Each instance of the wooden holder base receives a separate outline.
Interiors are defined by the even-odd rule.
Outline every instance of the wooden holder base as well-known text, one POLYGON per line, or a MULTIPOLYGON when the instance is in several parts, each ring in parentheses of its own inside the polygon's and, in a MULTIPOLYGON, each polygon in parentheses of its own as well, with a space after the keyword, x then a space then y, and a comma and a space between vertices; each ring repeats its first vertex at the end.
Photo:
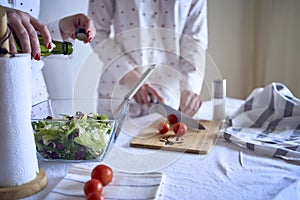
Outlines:
POLYGON ((19 199, 27 197, 37 193, 43 189, 47 186, 48 180, 46 174, 44 170, 40 168, 38 173, 35 179, 29 182, 22 185, 10 187, 0 187, 0 199, 2 200, 6 200, 19 199))

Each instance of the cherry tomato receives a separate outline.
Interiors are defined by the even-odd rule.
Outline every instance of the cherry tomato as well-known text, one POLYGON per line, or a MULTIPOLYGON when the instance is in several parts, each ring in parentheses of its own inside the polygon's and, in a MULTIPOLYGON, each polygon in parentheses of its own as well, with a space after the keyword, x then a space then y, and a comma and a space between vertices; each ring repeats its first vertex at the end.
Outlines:
POLYGON ((88 181, 87 181, 84 186, 84 192, 86 196, 91 193, 95 192, 99 192, 101 195, 103 188, 103 186, 101 182, 97 179, 92 179, 88 181))
POLYGON ((113 177, 113 172, 111 168, 110 167, 103 164, 99 164, 101 165, 97 165, 92 171, 91 176, 92 179, 99 179, 103 186, 105 186, 111 182, 113 177))
POLYGON ((103 198, 102 193, 98 192, 94 192, 90 193, 88 196, 87 194, 86 200, 104 200, 104 196, 103 198))
POLYGON ((178 122, 177 116, 175 114, 171 114, 168 116, 168 120, 170 124, 174 124, 178 122))
POLYGON ((170 124, 168 122, 164 121, 165 122, 160 122, 158 125, 158 130, 160 134, 164 134, 168 132, 170 129, 170 124))
POLYGON ((180 123, 176 123, 173 128, 173 130, 176 136, 179 137, 184 135, 187 131, 187 127, 184 123, 178 122, 180 123))

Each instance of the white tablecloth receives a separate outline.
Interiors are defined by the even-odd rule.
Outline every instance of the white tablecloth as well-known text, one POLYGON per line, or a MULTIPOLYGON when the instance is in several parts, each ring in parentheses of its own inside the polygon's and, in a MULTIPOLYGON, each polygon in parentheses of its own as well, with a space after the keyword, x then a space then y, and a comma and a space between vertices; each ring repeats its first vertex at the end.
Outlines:
MULTIPOLYGON (((300 169, 299 164, 264 156, 238 146, 225 140, 220 138, 217 143, 209 154, 204 156, 202 155, 133 148, 129 147, 129 143, 132 137, 138 133, 139 129, 147 125, 148 117, 144 117, 133 121, 129 120, 124 126, 124 130, 117 141, 104 163, 113 166, 114 170, 146 172, 153 171, 160 171, 166 174, 163 199, 225 199, 300 199, 300 169)), ((48 162, 40 161, 39 164, 46 172, 48 179, 48 185, 44 190, 37 194, 25 199, 43 199, 68 172, 72 164, 68 163, 48 162)), ((229 115, 236 110, 243 101, 229 98, 226 103, 226 114, 229 115)), ((211 102, 205 102, 200 110, 201 118, 206 119, 211 119, 211 102)), ((85 163, 85 165, 92 167, 100 163, 85 163)))

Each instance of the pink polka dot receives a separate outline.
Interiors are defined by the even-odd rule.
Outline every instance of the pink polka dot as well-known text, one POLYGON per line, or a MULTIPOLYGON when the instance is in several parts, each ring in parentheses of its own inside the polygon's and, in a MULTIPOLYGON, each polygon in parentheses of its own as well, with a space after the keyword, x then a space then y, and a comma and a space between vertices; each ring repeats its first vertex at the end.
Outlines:
POLYGON ((132 11, 135 11, 135 8, 132 8, 132 11))
POLYGON ((132 23, 131 21, 130 26, 133 26, 133 22, 132 23))
POLYGON ((170 12, 166 11, 165 10, 165 14, 168 14, 170 12))

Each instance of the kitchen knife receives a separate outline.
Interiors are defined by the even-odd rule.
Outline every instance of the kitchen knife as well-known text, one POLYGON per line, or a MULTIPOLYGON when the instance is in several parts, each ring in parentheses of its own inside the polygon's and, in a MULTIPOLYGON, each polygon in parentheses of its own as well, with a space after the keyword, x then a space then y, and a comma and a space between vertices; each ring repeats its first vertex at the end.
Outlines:
MULTIPOLYGON (((121 127, 124 121, 127 116, 127 114, 129 107, 129 102, 144 83, 151 74, 156 67, 156 64, 152 64, 142 75, 140 78, 131 90, 127 93, 122 101, 115 111, 113 112, 112 117, 117 116, 119 116, 114 118, 119 118, 118 122, 121 127)), ((120 132, 121 131, 119 125, 118 128, 119 130, 116 131, 116 136, 117 138, 120 132)))
POLYGON ((178 121, 184 123, 187 127, 201 130, 205 130, 205 126, 201 125, 199 120, 194 119, 187 115, 167 105, 162 103, 154 102, 152 105, 151 109, 155 112, 156 112, 167 118, 170 114, 174 114, 177 117, 178 121))

